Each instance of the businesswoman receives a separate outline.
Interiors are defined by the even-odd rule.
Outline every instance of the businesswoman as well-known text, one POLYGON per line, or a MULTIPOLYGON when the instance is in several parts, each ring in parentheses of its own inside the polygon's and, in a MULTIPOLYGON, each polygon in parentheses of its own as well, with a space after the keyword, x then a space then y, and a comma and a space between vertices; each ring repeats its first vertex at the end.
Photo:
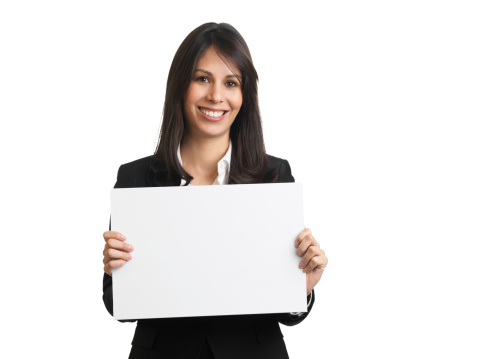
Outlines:
MULTIPOLYGON (((115 188, 191 185, 216 185, 256 183, 294 182, 288 161, 265 154, 265 149, 258 103, 257 76, 246 42, 234 27, 227 24, 207 23, 193 30, 182 43, 176 53, 169 72, 160 137, 155 154, 120 166, 115 188)), ((307 293, 308 313, 289 313, 179 318, 147 319, 138 320, 129 358, 189 358, 244 359, 289 358, 279 324, 295 325, 303 321, 312 308, 314 301, 314 286, 318 283, 327 264, 327 259, 310 229, 298 229, 298 236, 292 246, 297 247, 297 255, 302 258, 299 266, 307 275, 307 293)), ((105 241, 104 260, 103 300, 109 313, 113 315, 112 280, 112 269, 127 265, 129 261, 134 260, 134 249, 123 234, 108 230, 103 234, 105 241)))

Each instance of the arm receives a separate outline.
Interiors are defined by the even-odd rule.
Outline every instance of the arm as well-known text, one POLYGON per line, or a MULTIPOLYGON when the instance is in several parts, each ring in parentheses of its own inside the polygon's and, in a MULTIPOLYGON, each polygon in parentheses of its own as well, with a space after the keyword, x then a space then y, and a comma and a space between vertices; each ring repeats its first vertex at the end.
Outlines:
MULTIPOLYGON (((108 312, 113 316, 113 296, 112 277, 104 271, 103 282, 103 301, 108 312)), ((122 168, 124 166, 120 166, 117 177, 117 181, 114 188, 127 188, 127 177, 122 168)), ((118 320, 121 322, 134 322, 137 320, 118 320)), ((109 230, 111 231, 111 216, 110 218, 109 230)))
POLYGON ((297 313, 282 313, 278 315, 278 321, 282 324, 289 326, 293 326, 298 324, 302 322, 308 315, 311 310, 313 305, 315 301, 315 294, 313 289, 311 293, 307 298, 308 303, 307 308, 307 312, 297 313))
MULTIPOLYGON (((307 295, 307 312, 301 313, 283 313, 279 314, 278 319, 279 322, 285 325, 291 326, 296 325, 303 321, 307 317, 313 306, 315 299, 315 295, 313 290, 308 297, 307 295)), ((287 160, 281 160, 278 176, 278 183, 285 183, 296 182, 291 172, 291 168, 287 160)))

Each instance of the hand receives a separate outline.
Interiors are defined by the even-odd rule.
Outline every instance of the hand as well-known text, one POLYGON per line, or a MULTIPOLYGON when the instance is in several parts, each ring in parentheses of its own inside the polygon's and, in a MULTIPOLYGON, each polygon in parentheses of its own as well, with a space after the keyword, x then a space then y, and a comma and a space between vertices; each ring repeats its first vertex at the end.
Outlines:
POLYGON ((320 245, 312 235, 311 229, 305 228, 298 236, 295 242, 295 246, 297 249, 297 254, 299 257, 303 257, 299 264, 299 268, 303 268, 303 272, 307 273, 307 296, 312 292, 312 290, 319 281, 328 262, 327 258, 324 250, 320 249, 320 245))
POLYGON ((106 242, 103 253, 104 257, 103 261, 104 265, 104 270, 108 275, 112 276, 112 269, 122 267, 127 261, 131 260, 132 256, 129 252, 133 251, 133 246, 125 242, 126 238, 125 236, 118 232, 112 231, 103 232, 103 236, 106 242))

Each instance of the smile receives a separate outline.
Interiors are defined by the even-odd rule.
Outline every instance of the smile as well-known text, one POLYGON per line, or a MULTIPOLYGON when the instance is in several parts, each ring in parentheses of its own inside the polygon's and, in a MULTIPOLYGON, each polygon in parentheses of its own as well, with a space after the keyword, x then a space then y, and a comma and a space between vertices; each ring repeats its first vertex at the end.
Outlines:
POLYGON ((224 115, 227 111, 213 111, 209 110, 199 107, 198 107, 201 112, 210 117, 218 118, 224 115))

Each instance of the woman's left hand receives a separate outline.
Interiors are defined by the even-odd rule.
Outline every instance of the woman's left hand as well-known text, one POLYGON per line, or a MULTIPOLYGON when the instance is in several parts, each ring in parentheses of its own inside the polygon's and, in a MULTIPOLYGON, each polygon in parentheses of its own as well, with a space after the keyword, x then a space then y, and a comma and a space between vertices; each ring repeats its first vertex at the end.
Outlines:
POLYGON ((297 254, 299 257, 303 257, 299 264, 299 268, 303 269, 303 272, 307 273, 307 296, 312 292, 312 290, 319 281, 328 262, 327 258, 325 255, 325 251, 321 249, 319 244, 313 236, 311 230, 306 227, 298 236, 295 242, 295 246, 297 249, 297 254))

